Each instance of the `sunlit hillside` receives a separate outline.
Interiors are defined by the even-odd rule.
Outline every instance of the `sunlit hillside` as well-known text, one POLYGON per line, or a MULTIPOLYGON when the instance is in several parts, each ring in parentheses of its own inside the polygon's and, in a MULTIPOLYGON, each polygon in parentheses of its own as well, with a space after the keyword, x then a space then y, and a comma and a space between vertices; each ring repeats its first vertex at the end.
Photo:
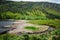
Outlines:
POLYGON ((40 19, 46 19, 44 20, 49 19, 60 19, 60 4, 53 3, 43 2, 16 2, 10 1, 12 2, 8 1, 6 2, 2 2, 0 5, 0 19, 19 19, 32 20, 37 19, 35 20, 40 19))

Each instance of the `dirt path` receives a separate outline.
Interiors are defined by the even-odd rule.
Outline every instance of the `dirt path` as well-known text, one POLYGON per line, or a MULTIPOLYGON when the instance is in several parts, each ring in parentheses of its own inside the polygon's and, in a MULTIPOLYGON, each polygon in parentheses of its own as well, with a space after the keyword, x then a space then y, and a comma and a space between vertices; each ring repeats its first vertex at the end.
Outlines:
POLYGON ((13 30, 11 30, 7 33, 17 34, 18 33, 33 33, 33 31, 24 29, 25 26, 35 26, 40 28, 41 29, 35 32, 42 32, 48 30, 49 26, 41 25, 37 25, 28 23, 26 23, 30 21, 27 20, 17 20, 19 21, 15 21, 13 27, 17 28, 13 30))

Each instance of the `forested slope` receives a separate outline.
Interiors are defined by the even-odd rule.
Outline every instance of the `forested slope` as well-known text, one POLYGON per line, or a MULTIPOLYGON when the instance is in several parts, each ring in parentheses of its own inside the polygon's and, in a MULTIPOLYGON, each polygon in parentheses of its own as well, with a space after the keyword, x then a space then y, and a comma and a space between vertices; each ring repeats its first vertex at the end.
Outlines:
POLYGON ((1 2, 0 7, 0 19, 27 19, 25 20, 33 19, 31 20, 38 19, 44 20, 49 19, 60 19, 60 4, 53 3, 43 2, 15 2, 11 1, 7 1, 5 2, 1 2))

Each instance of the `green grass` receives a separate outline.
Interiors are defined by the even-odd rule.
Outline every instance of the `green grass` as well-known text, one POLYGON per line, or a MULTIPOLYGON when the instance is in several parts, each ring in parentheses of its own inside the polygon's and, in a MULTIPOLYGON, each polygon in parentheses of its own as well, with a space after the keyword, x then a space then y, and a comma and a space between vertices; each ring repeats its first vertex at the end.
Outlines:
POLYGON ((47 34, 39 35, 41 34, 35 35, 37 34, 32 35, 34 34, 30 35, 26 34, 21 35, 17 35, 7 34, 2 34, 4 35, 0 35, 0 40, 39 40, 37 39, 42 40, 48 40, 49 36, 45 35, 47 34))
POLYGON ((34 26, 26 26, 25 29, 32 30, 32 31, 37 30, 39 29, 34 26))
POLYGON ((30 23, 34 24, 43 25, 48 25, 55 28, 60 28, 60 20, 30 20, 30 23))
POLYGON ((51 27, 55 28, 55 30, 50 32, 52 33, 51 34, 60 36, 60 20, 30 20, 30 23, 34 24, 43 25, 47 25, 51 27))

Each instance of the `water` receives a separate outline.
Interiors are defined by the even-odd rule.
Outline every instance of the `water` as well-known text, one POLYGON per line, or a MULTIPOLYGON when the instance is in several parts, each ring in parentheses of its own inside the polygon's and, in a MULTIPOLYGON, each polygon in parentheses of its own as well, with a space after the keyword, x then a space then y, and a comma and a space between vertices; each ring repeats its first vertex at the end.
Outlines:
POLYGON ((8 20, 6 21, 0 21, 0 27, 9 26, 7 25, 11 25, 15 22, 13 21, 8 20))

